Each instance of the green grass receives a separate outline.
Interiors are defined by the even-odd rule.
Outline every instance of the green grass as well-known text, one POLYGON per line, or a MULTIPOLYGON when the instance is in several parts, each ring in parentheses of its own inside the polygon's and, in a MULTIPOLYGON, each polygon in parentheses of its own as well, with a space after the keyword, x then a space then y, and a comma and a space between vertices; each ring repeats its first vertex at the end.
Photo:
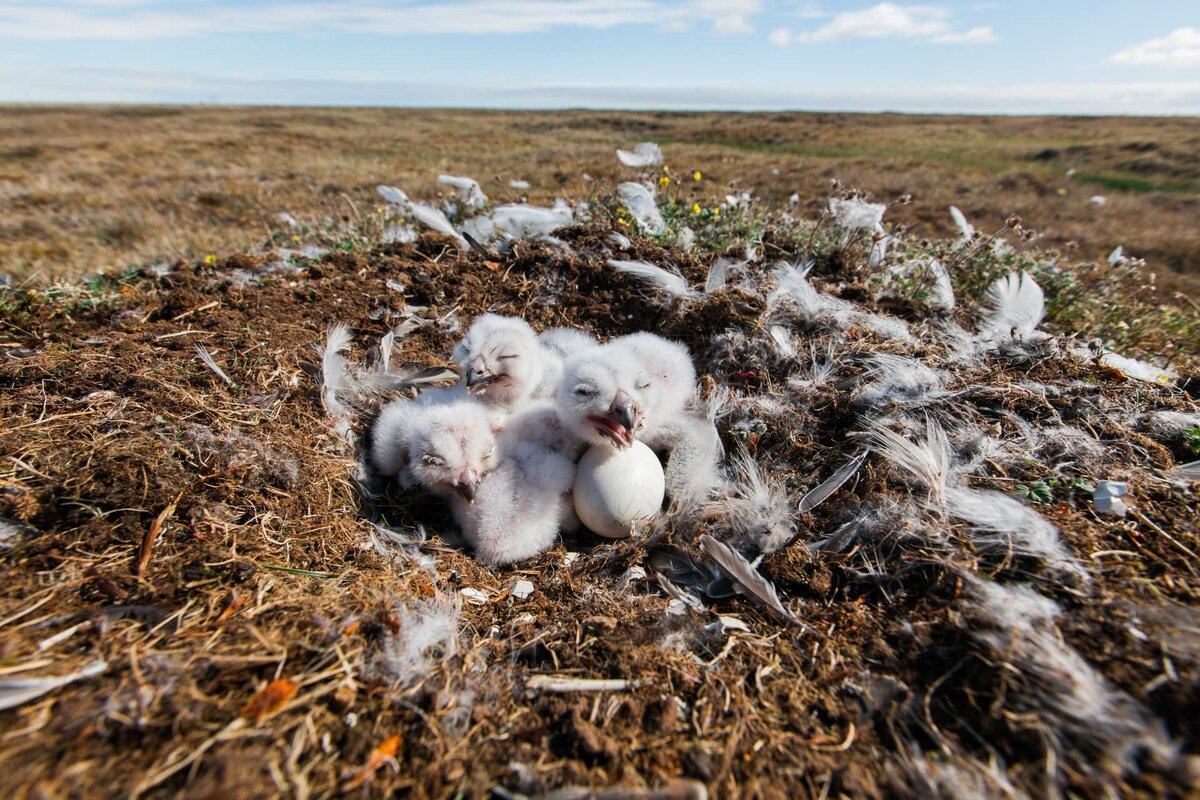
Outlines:
POLYGON ((1099 174, 1087 172, 1076 172, 1073 177, 1075 181, 1097 185, 1113 191, 1139 193, 1163 192, 1174 193, 1200 194, 1200 181, 1184 179, 1173 179, 1151 180, 1132 176, 1099 174))

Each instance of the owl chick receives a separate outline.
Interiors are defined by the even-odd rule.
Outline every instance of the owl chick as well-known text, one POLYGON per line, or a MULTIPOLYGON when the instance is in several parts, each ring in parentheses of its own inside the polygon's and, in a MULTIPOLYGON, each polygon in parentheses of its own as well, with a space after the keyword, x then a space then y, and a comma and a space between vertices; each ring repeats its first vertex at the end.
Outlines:
POLYGON ((461 385, 470 394, 487 404, 511 412, 519 410, 531 400, 552 398, 561 373, 561 360, 553 351, 539 346, 536 334, 528 324, 520 319, 485 313, 475 320, 465 336, 454 349, 453 355, 462 372, 461 385))

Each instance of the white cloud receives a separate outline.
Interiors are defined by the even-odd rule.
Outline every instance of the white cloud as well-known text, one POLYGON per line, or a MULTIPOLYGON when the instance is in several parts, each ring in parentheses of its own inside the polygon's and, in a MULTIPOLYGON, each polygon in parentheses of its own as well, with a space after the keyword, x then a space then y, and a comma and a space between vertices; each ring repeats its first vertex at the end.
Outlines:
POLYGON ((28 39, 118 39, 135 40, 194 37, 219 33, 280 33, 346 31, 391 35, 536 33, 558 28, 604 29, 625 25, 651 25, 666 29, 687 29, 694 23, 710 24, 719 34, 746 33, 754 30, 749 18, 763 9, 761 0, 487 0, 452 0, 430 3, 390 3, 385 0, 290 0, 254 6, 186 0, 53 0, 42 2, 12 0, 0 3, 0 37, 28 39))
POLYGON ((786 47, 791 41, 791 31, 787 28, 779 28, 774 30, 769 34, 768 39, 771 44, 777 47, 786 47))
POLYGON ((713 20, 713 29, 718 33, 724 35, 728 35, 752 33, 754 29, 745 16, 735 14, 718 17, 713 20))
POLYGON ((992 28, 984 26, 958 32, 952 25, 952 13, 948 8, 937 6, 901 6, 887 1, 863 10, 843 12, 814 30, 796 33, 791 40, 797 43, 824 43, 852 39, 873 39, 896 38, 919 39, 937 43, 951 44, 955 43, 976 44, 995 41, 996 37, 992 28))
POLYGON ((1188 26, 1174 30, 1166 36, 1146 41, 1121 50, 1111 56, 1108 60, 1113 63, 1135 65, 1200 66, 1200 30, 1188 26))
POLYGON ((693 0, 692 5, 694 12, 701 17, 711 20, 714 32, 724 35, 744 34, 753 32, 754 28, 748 18, 761 12, 763 7, 761 0, 693 0))
POLYGON ((963 32, 952 32, 934 37, 931 41, 940 44, 982 44, 996 42, 997 38, 993 29, 989 26, 979 26, 963 32))

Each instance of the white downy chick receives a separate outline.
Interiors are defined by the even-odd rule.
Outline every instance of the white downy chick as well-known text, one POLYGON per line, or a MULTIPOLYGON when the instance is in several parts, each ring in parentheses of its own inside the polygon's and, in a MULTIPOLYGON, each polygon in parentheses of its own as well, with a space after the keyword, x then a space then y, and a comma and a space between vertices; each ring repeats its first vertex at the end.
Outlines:
POLYGON ((537 335, 537 342, 543 348, 554 354, 563 361, 580 354, 600 347, 599 342, 591 336, 579 330, 568 328, 559 327, 547 330, 537 335))
POLYGON ((528 431, 523 425, 501 436, 503 455, 497 467, 481 481, 472 503, 462 496, 451 499, 453 513, 476 558, 489 565, 500 565, 532 558, 553 545, 564 522, 573 516, 569 493, 574 481, 575 466, 571 459, 534 441, 522 440, 519 434, 528 431))
POLYGON ((499 465, 496 437, 488 408, 469 400, 454 403, 422 405, 410 421, 410 437, 408 453, 408 466, 414 483, 441 497, 452 499, 460 498, 469 503, 473 501, 482 480, 499 465))
POLYGON ((606 346, 624 355, 630 365, 638 371, 636 385, 644 402, 642 409, 647 437, 653 438, 655 426, 667 423, 680 415, 696 392, 696 372, 687 347, 651 333, 641 332, 617 338, 606 346))
POLYGON ((701 499, 721 482, 719 466, 723 451, 719 436, 711 420, 691 408, 696 398, 697 384, 695 369, 687 347, 651 333, 641 332, 617 338, 608 345, 627 356, 640 371, 638 381, 644 401, 642 430, 637 437, 653 448, 667 451, 669 456, 665 471, 666 491, 675 501, 685 497, 701 499))
POLYGON ((487 404, 510 412, 520 410, 532 399, 547 399, 552 397, 560 375, 561 363, 551 352, 539 346, 535 332, 524 320, 488 313, 477 318, 464 337, 454 349, 453 355, 462 371, 461 386, 487 404))
POLYGON ((720 441, 712 422, 686 408, 695 391, 695 371, 685 347, 652 334, 640 333, 624 337, 567 361, 556 402, 565 434, 574 439, 580 452, 588 446, 629 447, 636 437, 651 447, 670 451, 666 472, 667 493, 673 498, 701 496, 719 482, 720 441))

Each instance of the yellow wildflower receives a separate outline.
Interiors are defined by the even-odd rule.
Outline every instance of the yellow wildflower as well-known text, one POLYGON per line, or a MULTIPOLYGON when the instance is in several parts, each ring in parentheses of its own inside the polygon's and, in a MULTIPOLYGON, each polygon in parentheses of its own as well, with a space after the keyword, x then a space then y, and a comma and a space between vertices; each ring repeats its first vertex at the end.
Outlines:
POLYGON ((670 178, 665 175, 660 178, 658 182, 660 187, 664 187, 668 186, 670 182, 670 178))
POLYGON ((693 215, 698 215, 702 212, 702 208, 698 203, 694 203, 692 207, 692 211, 693 215))
POLYGON ((702 178, 702 172, 698 170, 693 173, 693 181, 700 181, 702 178))
POLYGON ((720 211, 719 207, 713 209, 713 215, 714 219, 716 219, 720 217, 720 211))
POLYGON ((207 254, 204 259, 204 263, 208 265, 215 265, 217 262, 217 257, 212 254, 207 254))

